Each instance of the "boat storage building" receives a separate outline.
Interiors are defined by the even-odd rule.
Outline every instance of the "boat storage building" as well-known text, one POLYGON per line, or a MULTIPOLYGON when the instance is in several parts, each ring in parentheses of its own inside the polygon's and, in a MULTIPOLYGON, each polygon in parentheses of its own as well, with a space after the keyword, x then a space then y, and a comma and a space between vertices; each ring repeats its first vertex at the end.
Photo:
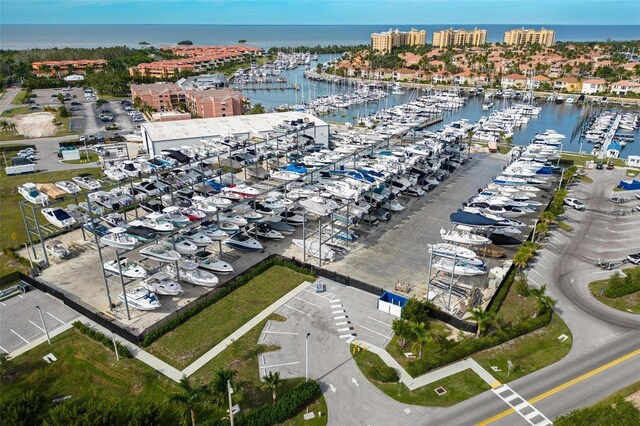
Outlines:
POLYGON ((282 112, 251 115, 247 115, 162 122, 145 123, 141 125, 142 142, 150 155, 157 155, 164 149, 202 144, 202 139, 212 139, 232 135, 242 139, 262 138, 266 140, 274 138, 283 134, 284 130, 275 130, 285 123, 299 120, 313 125, 300 131, 300 137, 304 134, 315 139, 315 142, 327 146, 329 138, 329 125, 322 120, 310 114, 299 112, 282 112))

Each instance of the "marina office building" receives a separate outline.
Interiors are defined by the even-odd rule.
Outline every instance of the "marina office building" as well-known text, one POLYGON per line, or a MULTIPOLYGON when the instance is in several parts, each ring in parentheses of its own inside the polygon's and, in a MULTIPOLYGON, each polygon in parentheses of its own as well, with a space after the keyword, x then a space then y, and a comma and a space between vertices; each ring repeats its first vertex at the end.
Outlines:
POLYGON ((391 29, 388 31, 371 34, 371 44, 373 49, 382 53, 389 53, 393 48, 406 45, 426 45, 427 33, 425 30, 410 29, 412 30, 405 32, 400 31, 397 29, 391 29))
POLYGON ((455 30, 452 28, 434 32, 432 44, 435 48, 442 48, 450 46, 462 46, 467 45, 478 46, 486 44, 487 32, 485 29, 478 29, 477 27, 472 30, 460 29, 455 30))
POLYGON ((555 31, 553 30, 542 28, 538 32, 534 29, 526 29, 523 28, 519 29, 514 29, 504 32, 504 44, 512 46, 517 46, 529 44, 539 44, 543 46, 549 47, 554 44, 555 31))
POLYGON ((176 147, 200 145, 205 141, 234 136, 240 139, 267 140, 280 136, 287 132, 275 130, 284 123, 299 120, 306 124, 314 124, 300 131, 300 136, 305 135, 314 138, 315 142, 327 146, 329 141, 329 125, 322 120, 310 114, 298 112, 283 112, 281 113, 272 113, 213 118, 194 119, 190 120, 146 123, 141 124, 142 141, 148 153, 152 156, 159 154, 162 150, 176 147))

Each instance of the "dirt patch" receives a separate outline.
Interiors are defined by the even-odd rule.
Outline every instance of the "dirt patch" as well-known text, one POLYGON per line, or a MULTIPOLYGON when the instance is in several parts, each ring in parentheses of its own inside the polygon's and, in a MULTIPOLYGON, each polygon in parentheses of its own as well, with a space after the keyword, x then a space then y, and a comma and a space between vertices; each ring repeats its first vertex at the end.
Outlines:
POLYGON ((636 408, 636 409, 640 410, 640 391, 638 391, 626 397, 625 399, 633 404, 636 408))
POLYGON ((22 115, 18 115, 9 120, 16 124, 16 128, 18 133, 28 138, 36 138, 54 136, 56 135, 58 128, 53 122, 55 118, 54 114, 47 112, 35 113, 22 115))

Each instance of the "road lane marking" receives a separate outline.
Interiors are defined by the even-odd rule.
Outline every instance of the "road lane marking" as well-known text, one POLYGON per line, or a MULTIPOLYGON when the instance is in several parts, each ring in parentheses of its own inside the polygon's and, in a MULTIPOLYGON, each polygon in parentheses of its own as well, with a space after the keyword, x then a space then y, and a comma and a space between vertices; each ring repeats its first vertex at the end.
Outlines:
POLYGON ((28 343, 30 342, 28 340, 24 338, 12 329, 9 330, 25 342, 28 343))
POLYGON ((7 354, 9 354, 9 350, 8 352, 4 347, 0 346, 0 349, 6 353, 7 354))
MULTIPOLYGON (((576 378, 556 387, 529 400, 530 403, 535 403, 550 396, 571 386, 589 378, 603 371, 640 354, 640 349, 638 349, 595 369, 588 372, 576 378)), ((482 426, 490 424, 503 418, 514 412, 514 409, 509 409, 500 413, 477 424, 476 426, 482 426)))
POLYGON ((353 334, 342 334, 344 335, 340 335, 339 338, 348 338, 354 336, 353 334))

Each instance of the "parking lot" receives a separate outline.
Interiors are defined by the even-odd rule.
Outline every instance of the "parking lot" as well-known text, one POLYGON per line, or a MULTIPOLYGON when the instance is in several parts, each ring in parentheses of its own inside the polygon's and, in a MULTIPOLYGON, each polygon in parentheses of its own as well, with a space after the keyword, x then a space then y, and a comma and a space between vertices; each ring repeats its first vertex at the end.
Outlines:
POLYGON ((56 299, 36 289, 4 301, 0 303, 0 349, 6 353, 10 353, 29 343, 45 335, 45 329, 36 306, 39 306, 47 329, 50 333, 57 328, 71 323, 79 315, 56 299))

